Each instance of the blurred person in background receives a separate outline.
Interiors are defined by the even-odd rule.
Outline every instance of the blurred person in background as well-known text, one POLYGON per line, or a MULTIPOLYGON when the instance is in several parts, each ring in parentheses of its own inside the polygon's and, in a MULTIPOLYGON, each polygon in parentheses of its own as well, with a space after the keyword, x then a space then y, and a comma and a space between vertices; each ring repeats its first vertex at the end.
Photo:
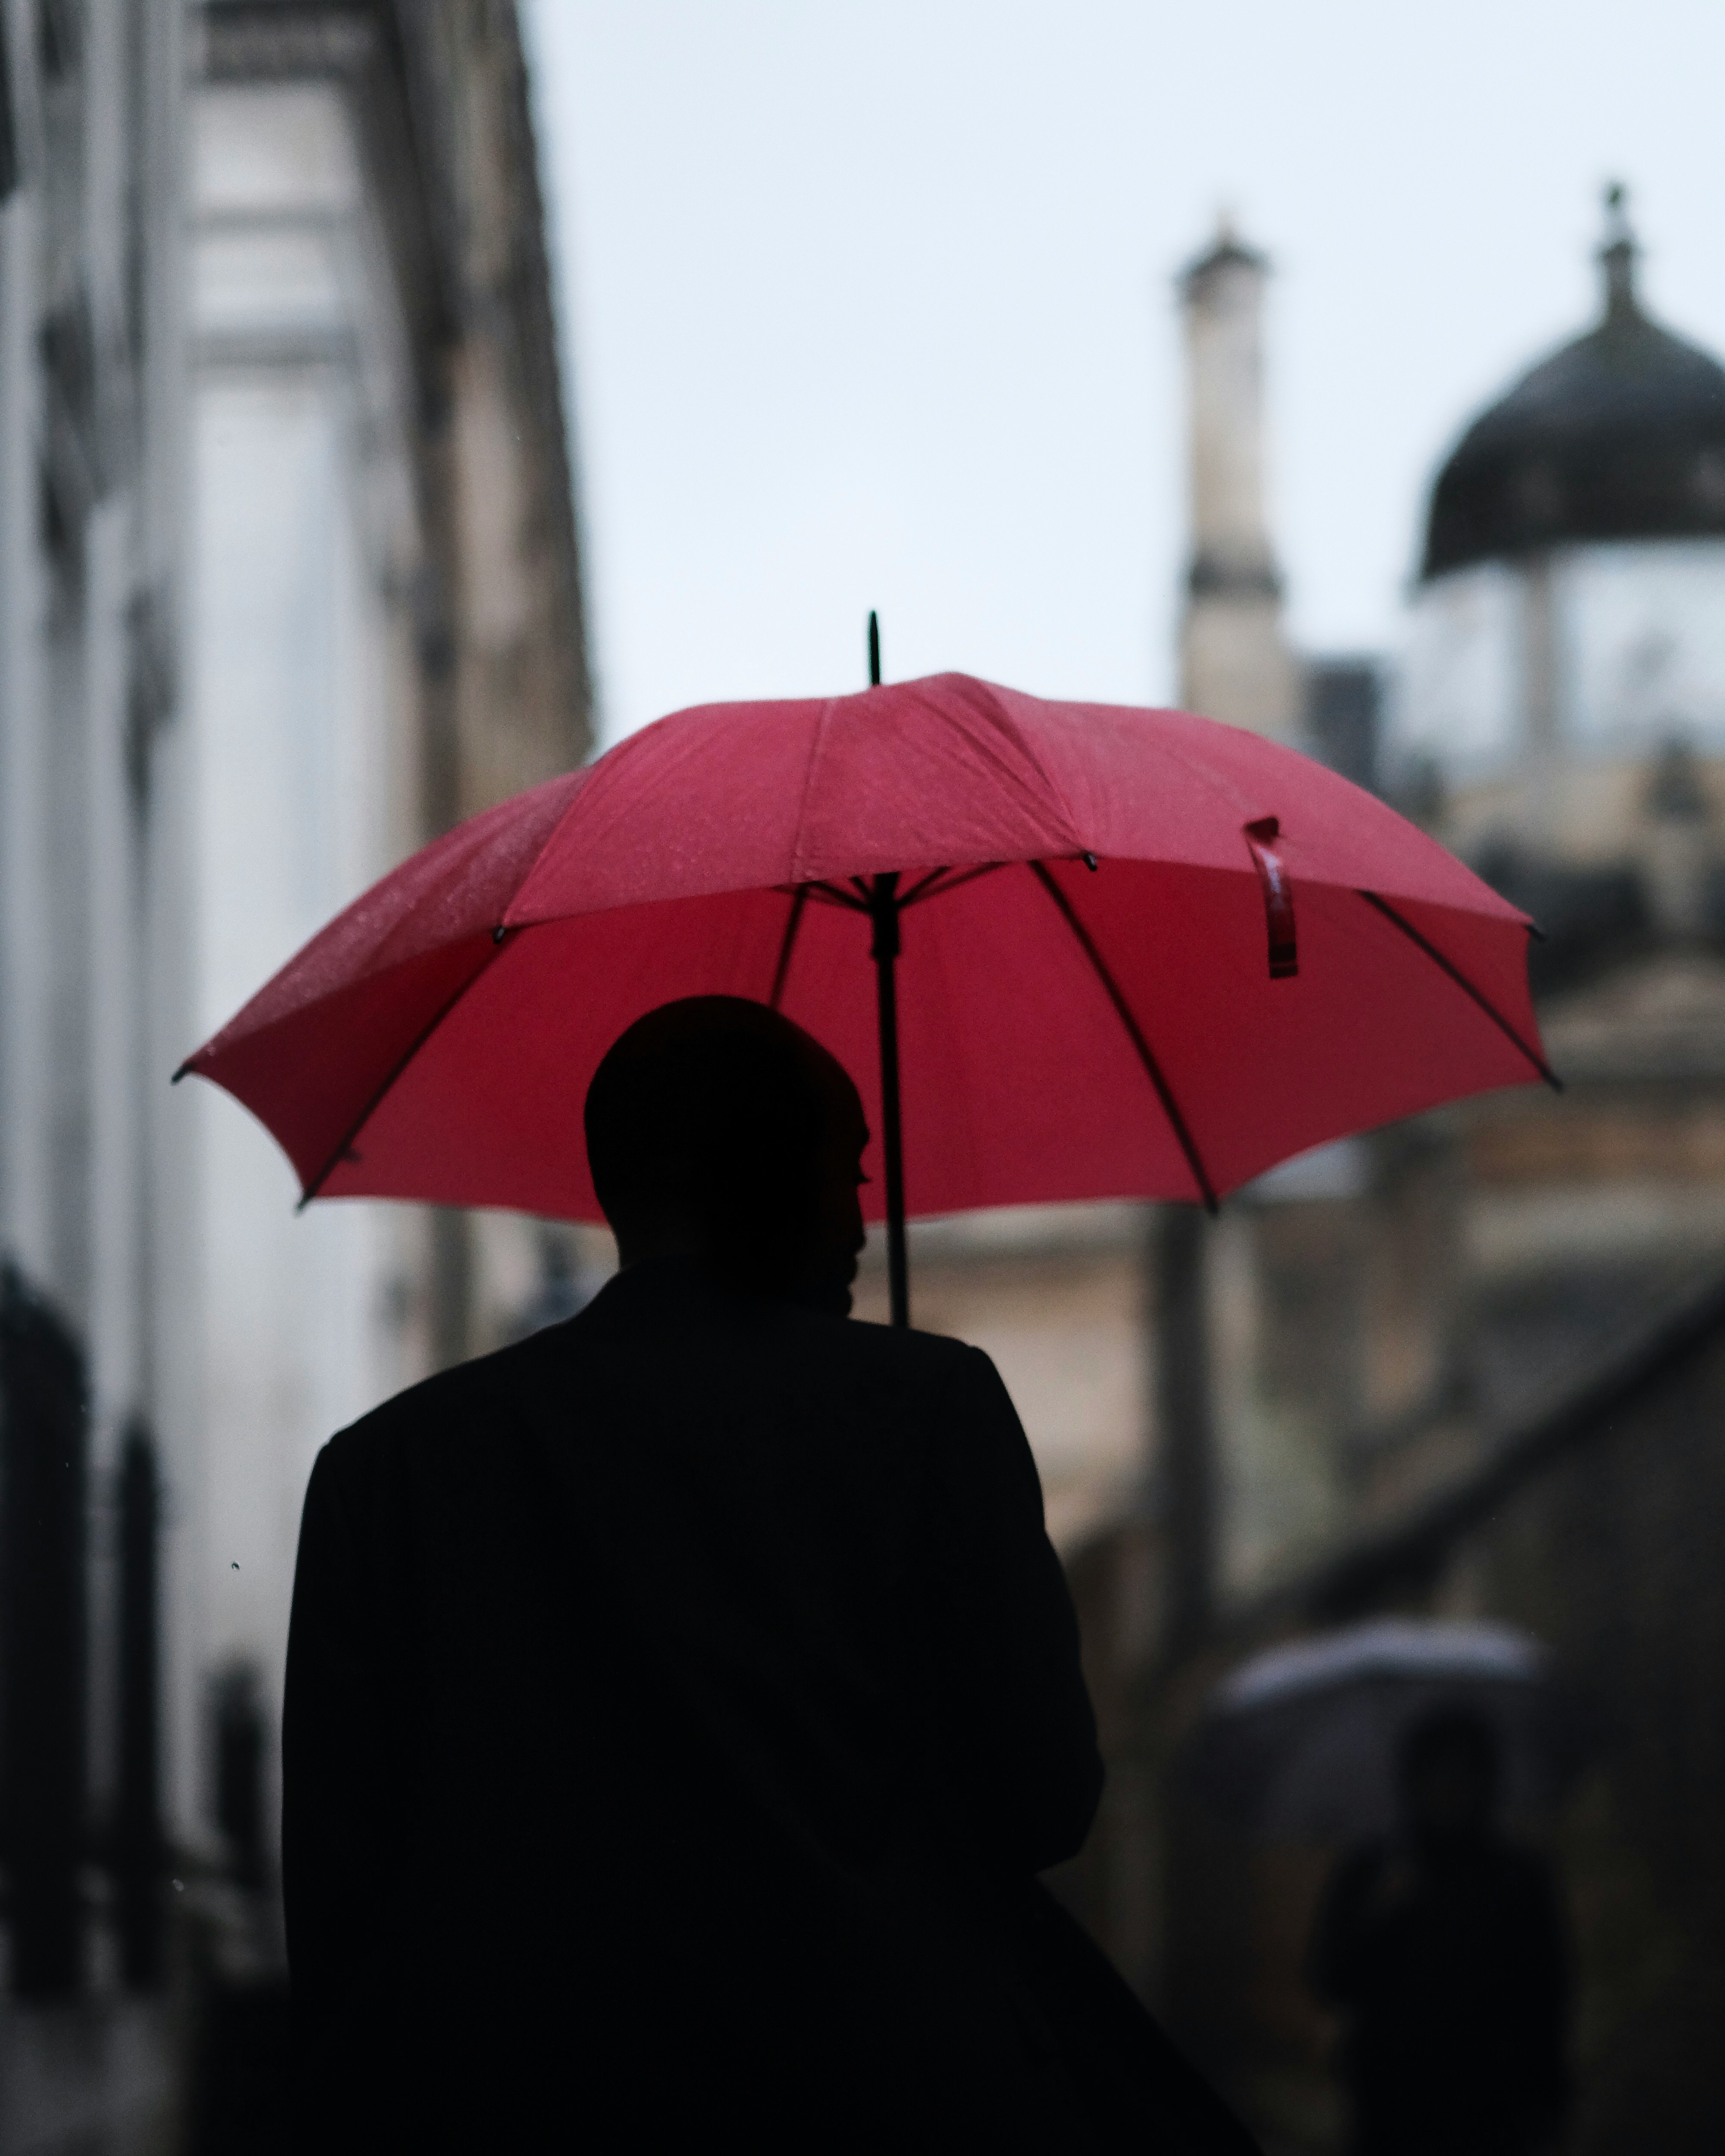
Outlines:
POLYGON ((731 2138, 753 2150, 1250 2150, 1252 2144, 1034 1876, 1078 1850, 1096 1810, 1102 1774, 1070 1599, 1045 1531, 1037 1470, 1004 1388, 985 1356, 952 1340, 846 1322, 863 1229, 859 1188, 866 1129, 856 1088, 814 1040, 760 1004, 706 997, 661 1007, 614 1043, 588 1091, 585 1127, 594 1187, 619 1240, 619 1276, 578 1315, 392 1400, 324 1448, 307 1491, 295 1590, 285 1732, 284 1871, 295 2025, 298 2147, 316 2152, 669 2148, 731 2138))
POLYGON ((1570 1986, 1568 1947, 1555 1881, 1543 1857, 1502 1837, 1495 1825, 1502 1770, 1498 1738, 1488 1720, 1462 1707, 1435 1708, 1404 1733, 1398 1756, 1399 1825, 1394 1835, 1361 1844, 1339 1860, 1320 1911, 1311 1955, 1313 1989, 1345 2017, 1341 2066, 1353 2105, 1353 2156, 1533 2156, 1560 2147, 1568 2097, 1566 2052, 1570 1986))

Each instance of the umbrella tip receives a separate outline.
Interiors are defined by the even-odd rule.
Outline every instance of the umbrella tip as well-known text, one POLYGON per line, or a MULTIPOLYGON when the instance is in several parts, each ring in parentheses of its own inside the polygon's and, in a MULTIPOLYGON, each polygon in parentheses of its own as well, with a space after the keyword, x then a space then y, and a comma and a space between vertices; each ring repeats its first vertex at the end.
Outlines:
POLYGON ((867 634, 870 684, 872 688, 880 685, 881 681, 879 621, 877 611, 871 609, 869 613, 867 634))
POLYGON ((191 1073, 193 1067, 192 1062, 189 1059, 179 1066, 173 1073, 170 1081, 172 1085, 177 1085, 184 1077, 191 1073))

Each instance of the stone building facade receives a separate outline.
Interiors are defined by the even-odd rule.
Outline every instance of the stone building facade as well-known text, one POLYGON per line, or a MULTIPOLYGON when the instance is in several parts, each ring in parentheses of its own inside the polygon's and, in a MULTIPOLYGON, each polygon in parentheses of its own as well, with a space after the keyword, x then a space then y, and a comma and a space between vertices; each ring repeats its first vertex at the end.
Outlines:
POLYGON ((6 1994, 0 2001, 0 2144, 21 2148, 136 2123, 167 2097, 167 2014, 147 1905, 159 1897, 162 1807, 152 1686, 128 1681, 155 1663, 157 1580, 149 1550, 162 1432, 157 1414, 164 1354, 157 1275, 180 1209, 165 1168, 163 1060, 172 1068, 187 919, 162 788, 183 696, 179 624, 186 593, 180 142, 185 47, 182 10, 171 0, 93 8, 8 3, 0 21, 0 1836, 9 1889, 6 1994))
POLYGON ((1150 1832, 1137 1846, 1101 1835, 1069 1883, 1112 1948, 1278 2147, 1337 2148, 1343 2123, 1325 2061, 1336 2035, 1304 1989, 1301 1963, 1316 1896, 1333 1851, 1244 1843, 1181 1795, 1180 1744, 1212 1686, 1252 1648, 1372 1613, 1498 1617, 1532 1630, 1601 1718, 1599 1762, 1548 1830, 1567 1883, 1579 1951, 1578 2148, 1710 2146, 1725 2098, 1712 2034, 1723 1971, 1710 1845, 1720 1799, 1714 1608, 1718 1536, 1718 1270, 1725 1260, 1725 959, 1712 902, 1717 807, 1706 583, 1722 529, 1709 476, 1725 409, 1725 370, 1645 318, 1620 196, 1609 204, 1602 320, 1469 428, 1432 487, 1406 673, 1384 747, 1382 782, 1543 923, 1531 959, 1547 1052, 1566 1090, 1504 1092, 1295 1162, 1226 1208, 1210 1246, 1211 1368, 1221 1517, 1218 1595, 1201 1640, 1174 1635, 1176 1516, 1164 1507, 1094 1538, 1072 1562, 1118 1770, 1150 1832), (1651 669, 1657 629, 1664 701, 1633 701, 1637 651, 1651 669))
POLYGON ((578 559, 521 44, 508 0, 182 5, 180 0, 6 0, 0 10, 0 1836, 13 1891, 0 2048, 0 2148, 265 2145, 266 2123, 229 2115, 247 2078, 214 2069, 270 2035, 280 1949, 269 1917, 280 1669, 300 1495, 321 1439, 401 1383, 494 1337, 542 1292, 542 1240, 531 1224, 347 1205, 293 1217, 294 1185, 270 1141, 225 1098, 167 1081, 180 1059, 337 906, 434 831, 588 753, 590 733, 578 559), (187 2075, 187 1955, 206 1969, 205 2073, 187 2075))

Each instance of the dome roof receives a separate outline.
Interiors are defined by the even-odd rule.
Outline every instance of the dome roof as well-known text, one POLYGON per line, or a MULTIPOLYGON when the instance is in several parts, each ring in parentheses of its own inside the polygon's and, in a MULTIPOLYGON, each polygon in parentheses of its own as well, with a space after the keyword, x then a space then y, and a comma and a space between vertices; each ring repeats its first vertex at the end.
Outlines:
POLYGON ((1427 579, 1482 559, 1513 555, 1564 542, 1725 534, 1725 367, 1648 320, 1634 293, 1635 245, 1623 216, 1620 189, 1607 196, 1611 223, 1600 257, 1604 275, 1604 313, 1598 326, 1537 367, 1471 425, 1440 471, 1432 493, 1422 572, 1427 579))

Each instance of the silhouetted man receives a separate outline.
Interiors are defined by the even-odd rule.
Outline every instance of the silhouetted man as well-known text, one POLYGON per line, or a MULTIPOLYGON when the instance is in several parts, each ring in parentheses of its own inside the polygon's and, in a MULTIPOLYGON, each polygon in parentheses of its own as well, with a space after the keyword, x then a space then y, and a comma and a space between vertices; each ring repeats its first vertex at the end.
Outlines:
POLYGON ((1567 1952, 1553 1882, 1543 1860, 1493 1831, 1501 1760, 1491 1724, 1462 1707, 1438 1709, 1408 1732, 1398 1763, 1402 1820, 1396 1837, 1363 1845, 1343 1859, 1329 1887, 1313 1944, 1314 1988, 1347 2013, 1343 2066, 1354 2107, 1353 2156, 1521 2156, 1556 2147, 1566 2107, 1567 1952))
POLYGON ((858 1183, 866 1132, 855 1087, 809 1037, 757 1004, 701 998, 652 1013, 614 1045, 590 1087, 585 1122, 594 1185, 619 1242, 619 1276, 577 1317, 413 1389, 331 1441, 308 1489, 295 1585, 285 1735, 285 1870, 303 2148, 658 2149, 730 2143, 756 2151, 1136 2148, 1155 2122, 1168 2149, 1249 2147, 1031 1877, 1079 1848, 1102 1779, 1070 1599, 1045 1532, 1036 1471, 1004 1389, 986 1358, 952 1341, 845 1322, 862 1232, 858 1183))

